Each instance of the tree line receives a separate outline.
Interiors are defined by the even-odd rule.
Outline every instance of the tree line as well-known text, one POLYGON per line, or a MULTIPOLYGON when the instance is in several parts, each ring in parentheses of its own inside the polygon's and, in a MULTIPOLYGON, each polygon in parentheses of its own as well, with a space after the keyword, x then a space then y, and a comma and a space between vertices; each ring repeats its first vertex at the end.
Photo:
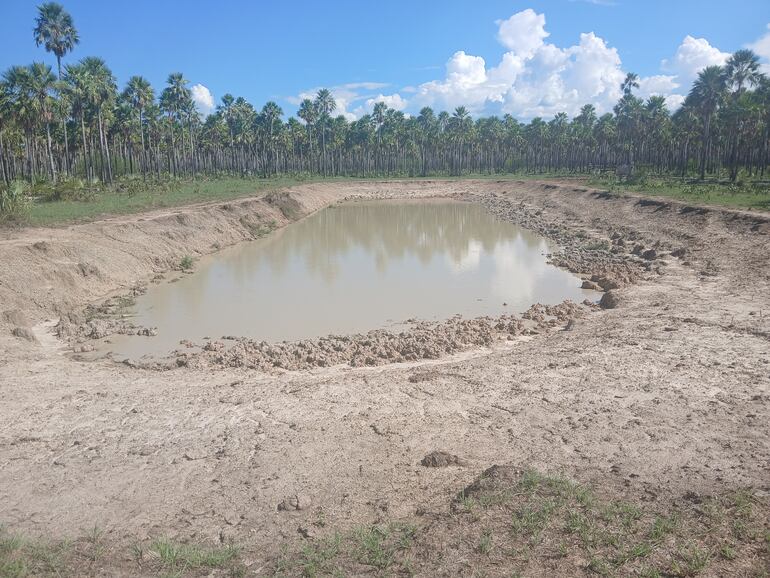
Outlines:
POLYGON ((598 115, 595 106, 587 103, 573 119, 560 112, 551 119, 535 118, 524 124, 510 115, 473 118, 463 105, 450 112, 423 108, 417 116, 408 116, 377 101, 371 113, 351 122, 336 113, 336 102, 327 88, 301 103, 296 116, 284 120, 283 110, 273 101, 258 109, 241 97, 225 94, 213 113, 203 118, 196 109, 189 84, 182 73, 171 73, 159 94, 143 76, 132 76, 121 90, 104 60, 91 56, 62 66, 62 61, 80 42, 73 20, 60 4, 52 2, 39 6, 33 40, 56 58, 56 70, 42 62, 9 67, 0 79, 0 179, 6 183, 16 180, 56 182, 73 178, 110 183, 121 177, 161 178, 206 175, 246 175, 311 174, 329 176, 413 176, 562 171, 584 172, 623 170, 626 174, 640 166, 657 173, 700 178, 764 175, 770 156, 770 80, 761 72, 758 56, 749 50, 737 50, 723 66, 709 66, 700 72, 682 106, 672 114, 661 95, 642 100, 633 93, 639 87, 637 74, 629 73, 621 86, 622 96, 611 113, 598 115))

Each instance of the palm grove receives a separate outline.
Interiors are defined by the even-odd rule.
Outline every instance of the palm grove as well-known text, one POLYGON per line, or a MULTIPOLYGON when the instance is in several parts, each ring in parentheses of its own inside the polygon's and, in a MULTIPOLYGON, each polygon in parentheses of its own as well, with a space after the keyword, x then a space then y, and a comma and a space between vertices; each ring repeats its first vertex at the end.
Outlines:
POLYGON ((258 109, 244 99, 225 94, 214 113, 204 118, 197 112, 188 83, 182 73, 171 73, 159 95, 144 77, 132 76, 121 91, 105 61, 91 56, 62 66, 62 61, 80 42, 72 17, 57 2, 40 5, 34 31, 34 42, 56 57, 56 68, 41 62, 8 68, 0 80, 0 175, 5 184, 15 180, 52 183, 76 179, 109 183, 121 177, 161 178, 224 174, 251 175, 302 174, 368 176, 568 171, 585 172, 635 166, 659 173, 702 178, 765 175, 770 137, 770 81, 761 73, 757 55, 747 49, 734 53, 724 66, 709 66, 699 73, 682 107, 672 114, 661 96, 653 96, 645 101, 634 95, 638 77, 628 73, 613 113, 598 116, 594 105, 586 104, 572 120, 563 112, 549 120, 535 118, 525 125, 509 115, 472 119, 466 107, 436 114, 430 107, 411 117, 377 102, 372 113, 352 122, 334 114, 337 106, 329 90, 323 89, 300 104, 297 115, 284 122, 282 109, 272 101, 258 109))

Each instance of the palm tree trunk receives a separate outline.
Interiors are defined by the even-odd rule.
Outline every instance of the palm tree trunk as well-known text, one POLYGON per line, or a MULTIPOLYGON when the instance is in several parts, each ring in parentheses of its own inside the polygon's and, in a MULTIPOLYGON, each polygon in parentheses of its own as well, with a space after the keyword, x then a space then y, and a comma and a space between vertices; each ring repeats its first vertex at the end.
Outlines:
POLYGON ((52 148, 50 128, 50 122, 46 121, 47 150, 48 153, 51 175, 52 180, 55 184, 57 179, 56 172, 56 168, 53 155, 52 148))
POLYGON ((83 166, 86 180, 90 180, 90 172, 88 160, 88 152, 84 119, 84 115, 81 111, 80 119, 81 123, 82 146, 83 166))
POLYGON ((109 147, 103 127, 101 106, 98 109, 98 124, 100 139, 100 147, 104 152, 106 160, 106 173, 107 181, 111 183, 113 179, 112 170, 109 147))
POLYGON ((2 175, 3 182, 7 184, 10 180, 4 159, 4 149, 2 128, 0 128, 0 175, 2 175))
POLYGON ((140 126, 139 124, 141 139, 141 156, 140 158, 141 168, 143 176, 143 180, 146 180, 146 155, 145 140, 143 126, 143 110, 140 106, 139 113, 139 118, 140 126))

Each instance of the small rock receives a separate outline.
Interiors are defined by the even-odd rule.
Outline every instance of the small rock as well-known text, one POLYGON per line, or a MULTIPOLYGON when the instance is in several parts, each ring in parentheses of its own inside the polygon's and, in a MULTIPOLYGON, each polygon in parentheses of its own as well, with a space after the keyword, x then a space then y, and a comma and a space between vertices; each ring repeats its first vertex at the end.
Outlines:
POLYGON ((16 327, 11 331, 12 335, 18 338, 24 339, 32 343, 38 343, 37 339, 33 332, 29 328, 23 327, 16 327))
POLYGON ((648 260, 652 260, 656 259, 657 255, 657 251, 654 249, 650 249, 645 251, 641 255, 643 259, 648 260))
POLYGON ((605 276, 593 275, 591 281, 595 283, 602 289, 606 291, 619 288, 620 284, 617 280, 609 278, 605 276))
POLYGON ((586 289, 598 291, 601 291, 601 287, 595 282, 588 280, 584 280, 581 286, 582 289, 586 289))
POLYGON ((609 291, 604 294, 599 302, 600 307, 604 309, 613 309, 617 307, 619 303, 619 299, 617 295, 614 291, 609 291))
POLYGON ((278 511, 298 511, 306 509, 311 505, 311 501, 307 496, 294 495, 286 498, 277 505, 278 511))
POLYGON ((29 327, 30 324, 24 313, 20 309, 10 310, 4 311, 2 316, 5 321, 13 325, 20 327, 29 327))

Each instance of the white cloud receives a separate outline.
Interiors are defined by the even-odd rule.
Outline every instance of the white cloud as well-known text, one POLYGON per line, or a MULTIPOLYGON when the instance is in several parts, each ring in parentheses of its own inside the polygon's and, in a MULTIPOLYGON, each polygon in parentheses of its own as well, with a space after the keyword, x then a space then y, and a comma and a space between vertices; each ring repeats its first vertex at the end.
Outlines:
POLYGON ((419 86, 413 103, 450 109, 463 104, 475 113, 490 112, 507 112, 521 118, 531 118, 535 116, 549 116, 562 111, 574 115, 584 103, 594 102, 601 111, 609 110, 621 93, 619 88, 624 76, 617 50, 607 46, 605 41, 592 32, 581 34, 578 45, 562 48, 544 41, 550 35, 545 28, 545 15, 527 9, 506 20, 498 21, 498 39, 509 51, 503 54, 497 66, 487 68, 483 58, 459 51, 447 62, 445 79, 428 82, 419 86))
POLYGON ((672 73, 676 76, 680 84, 687 86, 696 78, 698 73, 708 66, 717 65, 723 65, 729 57, 729 53, 723 52, 713 46, 704 38, 697 38, 687 35, 681 43, 672 59, 662 60, 661 67, 664 71, 672 73))
POLYGON ((407 104, 407 100, 402 97, 397 93, 390 95, 383 95, 381 94, 373 98, 367 99, 366 103, 367 109, 372 109, 377 102, 383 102, 389 108, 397 110, 403 110, 407 104))
POLYGON ((666 97, 666 106, 672 111, 678 109, 684 101, 685 97, 681 94, 674 92, 681 86, 677 81, 677 77, 669 75, 658 75, 644 78, 639 81, 640 86, 636 94, 640 97, 646 99, 653 95, 666 97))
MULTIPOLYGON (((372 95, 361 93, 362 90, 367 91, 371 91, 381 89, 387 87, 388 83, 370 82, 357 82, 328 87, 336 103, 336 108, 333 115, 337 116, 342 115, 349 121, 354 120, 364 114, 367 109, 359 103, 365 103, 366 99, 371 99, 372 95)), ((295 96, 287 97, 287 101, 293 105, 297 106, 305 99, 313 100, 321 87, 314 87, 295 96)))
POLYGON ((215 105, 213 96, 210 90, 205 86, 201 84, 196 84, 191 87, 192 97, 197 109, 202 116, 207 116, 213 112, 215 105))
POLYGON ((497 37, 500 43, 518 56, 525 57, 531 56, 536 50, 542 46, 549 33, 545 31, 545 14, 537 14, 533 9, 527 9, 513 15, 509 19, 496 21, 499 27, 497 37))
POLYGON ((749 48, 753 50, 756 54, 765 59, 770 60, 770 22, 767 25, 768 32, 766 33, 756 41, 748 45, 749 48))
MULTIPOLYGON (((357 118, 371 111, 375 102, 385 102, 391 108, 414 112, 425 106, 450 111, 459 106, 464 105, 474 114, 496 114, 509 113, 523 121, 538 116, 549 118, 560 111, 574 116, 585 103, 593 103, 600 114, 610 111, 621 96, 620 85, 626 74, 618 51, 594 32, 581 33, 575 45, 560 46, 550 43, 545 14, 527 8, 497 23, 497 38, 504 50, 497 63, 489 63, 482 57, 460 49, 446 61, 443 76, 387 95, 380 90, 387 85, 374 82, 352 83, 331 88, 340 112, 350 119, 357 118)), ((671 57, 661 62, 661 73, 641 78, 636 95, 645 99, 653 95, 665 96, 667 104, 672 111, 680 106, 698 72, 708 65, 723 65, 729 56, 703 38, 687 35, 671 57)), ((759 54, 770 68, 770 23, 768 32, 749 46, 759 54)), ((317 88, 288 100, 296 105, 304 98, 312 98, 317 88)), ((611 0, 572 0, 601 4, 612 4, 611 0)))
MULTIPOLYGON (((585 102, 594 104, 600 113, 610 111, 621 95, 620 86, 626 74, 618 51, 594 32, 582 33, 576 45, 561 47, 549 42, 545 15, 528 9, 498 22, 497 38, 507 50, 497 65, 488 67, 483 58, 458 50, 447 63, 445 79, 429 81, 418 86, 411 103, 416 106, 428 105, 450 110, 463 103, 475 114, 508 113, 525 120, 538 116, 548 117, 562 111, 574 116, 585 102)), ((686 36, 672 58, 661 62, 661 69, 667 73, 641 78, 637 95, 644 99, 654 95, 664 96, 669 107, 674 110, 683 104, 684 95, 699 70, 711 64, 723 64, 730 55, 709 44, 706 39, 686 36)), ((755 43, 759 52, 770 51, 770 33, 755 43)))
POLYGON ((748 48, 752 50, 764 61, 762 66, 763 70, 766 74, 770 74, 770 23, 767 23, 767 29, 768 31, 756 41, 747 45, 748 48))

